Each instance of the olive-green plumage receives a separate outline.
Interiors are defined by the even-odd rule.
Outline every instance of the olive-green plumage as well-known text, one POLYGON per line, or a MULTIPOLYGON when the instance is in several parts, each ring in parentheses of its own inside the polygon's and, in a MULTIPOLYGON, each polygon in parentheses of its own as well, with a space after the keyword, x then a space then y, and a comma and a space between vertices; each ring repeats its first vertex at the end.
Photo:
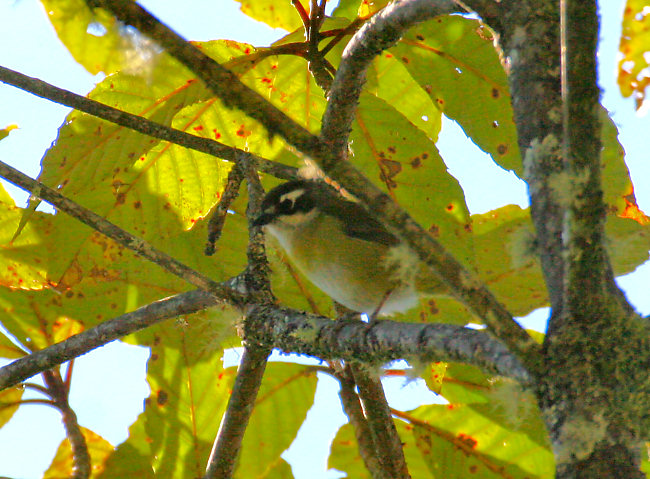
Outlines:
POLYGON ((254 224, 263 225, 276 238, 294 265, 319 288, 338 302, 353 310, 368 313, 390 314, 399 311, 405 311, 417 305, 419 293, 434 294, 441 291, 440 283, 420 265, 417 258, 360 205, 343 198, 332 188, 321 182, 305 180, 295 180, 276 187, 267 194, 262 205, 263 212, 254 224))

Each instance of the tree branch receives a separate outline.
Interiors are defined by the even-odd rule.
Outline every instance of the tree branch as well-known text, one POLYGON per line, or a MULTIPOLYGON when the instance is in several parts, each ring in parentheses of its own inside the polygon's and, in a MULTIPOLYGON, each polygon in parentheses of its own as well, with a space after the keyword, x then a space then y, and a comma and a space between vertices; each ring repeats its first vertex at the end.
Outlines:
POLYGON ((213 294, 218 298, 237 306, 243 305, 247 300, 246 296, 213 280, 189 267, 163 252, 158 250, 143 240, 127 232, 88 209, 80 205, 41 183, 27 176, 7 164, 0 162, 0 176, 14 184, 24 189, 32 195, 45 201, 111 239, 139 255, 157 264, 169 272, 200 288, 213 294))
POLYGON ((91 459, 86 441, 82 431, 78 423, 77 417, 74 411, 70 406, 68 400, 68 392, 57 370, 49 370, 43 372, 43 379, 54 402, 54 405, 61 413, 66 435, 71 447, 73 462, 72 474, 71 479, 89 479, 91 472, 91 459))
MULTIPOLYGON (((114 108, 91 99, 57 87, 38 79, 27 76, 4 67, 0 66, 0 81, 56 103, 61 104, 149 136, 166 141, 229 161, 234 162, 237 154, 244 151, 207 138, 201 137, 154 122, 146 118, 114 108)), ((298 177, 296 168, 256 156, 249 153, 257 162, 261 171, 282 179, 292 179, 298 177)))
POLYGON ((591 300, 600 290, 606 297, 608 292, 615 292, 615 299, 623 299, 614 282, 614 277, 605 246, 605 230, 606 210, 601 182, 601 164, 600 91, 598 87, 596 57, 598 38, 598 15, 595 1, 580 3, 563 0, 561 27, 563 32, 562 79, 563 135, 562 146, 564 162, 571 179, 571 201, 564 215, 563 241, 566 252, 564 295, 568 303, 568 309, 579 314, 591 309, 585 302, 591 300))
POLYGON ((349 363, 341 370, 335 370, 334 373, 340 384, 340 390, 339 394, 344 412, 348 417, 349 421, 353 428, 356 437, 360 455, 373 479, 391 479, 386 477, 377 454, 369 424, 364 415, 359 396, 355 391, 355 383, 349 363))
MULTIPOLYGON (((210 455, 204 479, 227 479, 233 476, 236 461, 239 455, 245 431, 254 407, 272 346, 246 341, 232 392, 210 455)), ((264 236, 260 227, 253 227, 252 223, 259 214, 264 191, 259 179, 255 162, 244 154, 238 156, 237 164, 247 180, 249 201, 246 213, 249 225, 249 241, 247 250, 248 266, 243 275, 247 290, 258 300, 270 305, 274 299, 271 292, 269 269, 265 253, 264 236)))
POLYGON ((603 223, 605 216, 600 179, 601 142, 598 114, 600 109, 596 72, 598 21, 596 1, 568 0, 529 1, 504 0, 500 37, 509 63, 509 81, 520 148, 524 157, 524 170, 531 198, 531 215, 536 229, 542 266, 553 312, 544 344, 544 368, 538 376, 537 396, 553 447, 557 479, 584 477, 643 477, 638 464, 639 446, 648 433, 642 430, 650 402, 647 368, 649 357, 647 332, 614 282, 604 245, 603 223))
POLYGON ((32 376, 87 353, 96 348, 162 321, 181 315, 194 313, 220 303, 215 297, 205 291, 194 290, 157 301, 125 314, 104 322, 92 328, 24 357, 14 361, 0 369, 0 390, 16 385, 32 376))
MULTIPOLYGON (((532 379, 517 359, 499 342, 482 332, 452 325, 438 324, 418 324, 378 321, 372 325, 358 321, 332 320, 321 316, 309 315, 292 309, 258 305, 249 310, 243 334, 247 340, 279 348, 284 351, 310 355, 324 359, 337 358, 381 364, 397 359, 414 359, 420 362, 451 361, 472 364, 490 373, 511 377, 526 385, 532 379)), ((122 337, 167 319, 200 311, 218 304, 218 300, 205 291, 194 290, 157 301, 103 323, 0 368, 0 390, 16 385, 28 378, 122 337)), ((229 286, 240 280, 235 278, 225 284, 229 286)))
POLYGON ((472 364, 490 373, 514 378, 527 386, 531 380, 530 375, 516 357, 500 342, 484 332, 446 324, 434 324, 408 323, 380 320, 370 324, 355 320, 336 320, 309 314, 288 308, 264 305, 253 305, 248 311, 243 333, 245 339, 271 345, 283 351, 309 355, 324 359, 356 360, 365 363, 383 364, 396 359, 416 360, 421 362, 450 361, 472 364))
POLYGON ((380 378, 377 374, 372 372, 367 365, 352 361, 350 368, 359 391, 359 396, 362 402, 373 444, 383 472, 387 478, 396 479, 411 479, 405 459, 401 441, 396 429, 380 378))
POLYGON ((465 304, 487 325, 491 332, 511 348, 531 370, 539 370, 539 347, 532 339, 514 320, 511 315, 495 298, 481 281, 468 271, 438 242, 424 231, 411 217, 346 161, 348 136, 368 65, 382 51, 396 43, 405 30, 416 24, 440 14, 459 10, 450 0, 433 3, 428 0, 404 0, 390 5, 375 16, 357 32, 346 48, 330 94, 330 101, 323 119, 322 138, 332 148, 337 159, 325 158, 315 158, 324 171, 364 203, 371 212, 401 235, 422 260, 436 272, 460 301, 465 304))

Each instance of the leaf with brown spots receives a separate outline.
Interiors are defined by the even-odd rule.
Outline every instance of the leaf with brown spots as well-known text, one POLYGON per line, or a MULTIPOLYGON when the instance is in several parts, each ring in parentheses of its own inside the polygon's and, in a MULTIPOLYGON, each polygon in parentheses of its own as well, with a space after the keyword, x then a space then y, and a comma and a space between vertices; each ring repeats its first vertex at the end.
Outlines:
POLYGON ((435 223, 439 231, 438 239, 466 264, 471 264, 472 247, 471 240, 464 227, 469 220, 463 192, 456 179, 447 172, 447 168, 442 160, 434 143, 422 130, 416 127, 389 104, 371 95, 362 95, 351 136, 353 155, 352 162, 380 185, 421 224, 427 228, 435 223), (420 166, 416 169, 412 168, 411 163, 414 157, 420 158, 420 166), (454 204, 452 210, 447 209, 449 204, 454 204))
POLYGON ((457 16, 439 17, 409 30, 399 43, 389 51, 399 58, 406 59, 405 67, 446 116, 458 122, 470 138, 481 148, 492 155, 494 161, 504 168, 513 170, 521 176, 522 168, 506 76, 493 43, 492 35, 486 26, 476 21, 457 16))
POLYGON ((435 405, 423 406, 406 414, 397 416, 410 422, 412 427, 417 449, 421 452, 430 471, 436 477, 443 472, 445 478, 465 479, 472 477, 491 479, 520 479, 547 478, 553 476, 553 458, 546 437, 546 432, 537 410, 535 419, 531 419, 524 430, 514 427, 505 427, 499 419, 502 413, 497 405, 491 407, 488 403, 483 414, 467 406, 435 405))

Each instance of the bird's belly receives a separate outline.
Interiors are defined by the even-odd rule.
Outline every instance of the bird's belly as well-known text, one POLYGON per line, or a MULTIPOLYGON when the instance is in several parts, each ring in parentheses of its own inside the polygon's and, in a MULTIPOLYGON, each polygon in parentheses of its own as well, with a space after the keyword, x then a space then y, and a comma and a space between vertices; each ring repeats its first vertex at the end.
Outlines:
POLYGON ((299 266, 305 275, 320 289, 333 299, 351 310, 369 314, 389 315, 398 312, 403 312, 416 306, 418 302, 418 296, 414 287, 393 281, 390 277, 390 272, 386 271, 382 264, 369 265, 362 275, 353 277, 349 274, 350 269, 344 265, 330 262, 321 262, 316 268, 313 264, 299 266))

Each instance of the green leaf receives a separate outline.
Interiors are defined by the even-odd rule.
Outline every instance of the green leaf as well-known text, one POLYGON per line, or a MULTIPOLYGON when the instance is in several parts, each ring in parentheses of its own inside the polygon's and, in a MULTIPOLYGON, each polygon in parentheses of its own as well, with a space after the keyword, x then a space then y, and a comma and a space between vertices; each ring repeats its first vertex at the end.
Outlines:
POLYGON ((433 141, 384 101, 370 95, 362 95, 351 137, 353 156, 352 160, 369 178, 378 183, 426 229, 452 252, 462 263, 471 264, 472 258, 471 235, 469 231, 469 215, 462 190, 457 180, 450 175, 433 141), (430 186, 435 184, 435 192, 430 186))
POLYGON ((15 206, 12 199, 10 203, 0 202, 0 262, 0 286, 16 289, 35 290, 47 287, 65 267, 56 245, 61 244, 62 238, 54 225, 54 221, 52 215, 39 212, 34 212, 18 237, 13 238, 26 210, 15 206))
POLYGON ((14 124, 15 125, 10 125, 4 128, 0 129, 0 140, 1 140, 5 138, 9 135, 11 131, 18 128, 18 126, 14 124))
POLYGON ((24 350, 17 346, 4 332, 0 332, 0 358, 11 359, 17 359, 22 357, 26 354, 24 350))
MULTIPOLYGON (((473 251, 471 230, 463 192, 456 179, 450 175, 433 141, 420 129, 415 126, 389 105, 382 100, 367 94, 362 96, 351 136, 352 162, 372 180, 379 184, 425 228, 464 264, 471 265, 473 261, 473 251), (430 185, 436 185, 434 192, 430 185)), ((435 297, 435 300, 423 299, 418 313, 409 312, 407 317, 412 320, 414 314, 422 321, 428 321, 465 323, 470 317, 463 306, 449 299, 435 297)), ((433 288, 437 280, 432 275, 430 283, 433 288)))
POLYGON ((145 433, 149 439, 151 454, 150 461, 158 477, 201 477, 204 472, 213 442, 219 427, 219 420, 225 409, 231 392, 234 370, 224 370, 220 360, 222 345, 216 339, 221 335, 219 331, 226 327, 224 319, 200 313, 171 324, 163 324, 147 332, 152 354, 148 363, 147 376, 152 395, 145 401, 144 417, 145 433))
POLYGON ((403 64, 389 52, 385 52, 373 61, 368 73, 369 81, 365 90, 374 94, 392 106, 417 127, 424 131, 433 142, 437 141, 441 126, 442 113, 438 107, 414 79, 403 64))
MULTIPOLYGON (((347 424, 340 428, 332 443, 331 451, 328 462, 328 467, 345 472, 348 477, 356 479, 371 479, 371 476, 367 470, 358 450, 358 445, 351 425, 347 424)), ((412 432, 412 426, 396 418, 395 425, 400 437, 409 472, 411 477, 420 479, 433 478, 422 455, 417 447, 412 432)))
POLYGON ((401 416, 410 421, 418 448, 432 473, 437 477, 442 474, 447 478, 465 478, 469 476, 475 477, 496 478, 508 477, 517 478, 552 478, 554 473, 552 454, 545 438, 545 430, 543 426, 535 429, 537 440, 530 439, 530 431, 523 431, 516 426, 504 427, 486 415, 477 413, 475 409, 464 406, 431 405, 422 407, 401 416))
POLYGON ((481 403, 488 401, 490 392, 490 383, 489 378, 476 367, 468 365, 456 363, 447 363, 447 367, 439 394, 452 404, 458 404, 481 403))
POLYGON ((94 75, 102 71, 109 74, 124 68, 134 68, 134 60, 138 60, 144 65, 153 62, 154 46, 145 39, 136 35, 132 30, 129 34, 121 28, 119 22, 111 15, 101 9, 91 10, 84 0, 41 0, 50 20, 60 39, 75 59, 88 71, 94 75))
MULTIPOLYGON (((265 0, 235 0, 241 4, 240 8, 242 12, 254 19, 264 23, 273 28, 281 28, 288 31, 292 31, 302 26, 302 22, 297 11, 292 5, 291 1, 265 0)), ((301 0, 304 7, 309 12, 310 0, 301 0)))
POLYGON ((514 170, 520 177, 522 173, 520 153, 518 147, 507 79, 493 44, 493 34, 486 26, 476 21, 456 16, 444 16, 419 25, 409 30, 402 39, 390 52, 403 63, 406 68, 444 114, 457 121, 472 140, 482 149, 493 156, 494 161, 504 168, 514 170))
POLYGON ((24 389, 23 385, 11 387, 0 391, 0 427, 2 427, 8 423, 18 409, 23 395, 24 389))
POLYGON ((116 448, 112 454, 108 456, 104 464, 104 470, 98 475, 98 479, 125 479, 132 478, 153 479, 155 476, 151 463, 151 450, 149 438, 145 431, 145 420, 143 412, 134 423, 129 427, 129 436, 126 441, 122 443, 116 448))
POLYGON ((512 314, 516 316, 523 316, 533 310, 547 305, 547 292, 535 250, 534 241, 535 235, 528 209, 522 209, 515 205, 509 205, 480 215, 472 215, 475 245, 477 271, 481 279, 512 314))
POLYGON ((284 461, 280 456, 293 442, 313 403, 317 381, 315 369, 299 365, 271 361, 267 366, 263 381, 256 401, 254 410, 245 435, 235 477, 244 478, 257 477, 261 478, 282 477, 293 477, 279 474, 285 468, 284 461))
POLYGON ((422 371, 421 376, 425 381, 428 388, 436 394, 441 394, 443 383, 446 376, 446 371, 449 363, 444 362, 436 362, 428 365, 425 371, 422 371))
MULTIPOLYGON (((90 478, 97 478, 103 470, 103 461, 113 452, 113 446, 100 436, 88 429, 81 427, 82 432, 88 448, 92 466, 90 478)), ((42 478, 45 479, 59 479, 63 477, 71 477, 73 469, 73 459, 71 446, 69 441, 66 437, 61 443, 52 462, 42 478)))
POLYGON ((326 107, 326 100, 322 91, 316 84, 308 70, 308 65, 305 59, 293 56, 285 55, 281 56, 269 57, 257 62, 254 68, 242 75, 241 80, 248 86, 262 95, 270 102, 302 126, 314 133, 319 133, 321 124, 321 119, 326 107))

